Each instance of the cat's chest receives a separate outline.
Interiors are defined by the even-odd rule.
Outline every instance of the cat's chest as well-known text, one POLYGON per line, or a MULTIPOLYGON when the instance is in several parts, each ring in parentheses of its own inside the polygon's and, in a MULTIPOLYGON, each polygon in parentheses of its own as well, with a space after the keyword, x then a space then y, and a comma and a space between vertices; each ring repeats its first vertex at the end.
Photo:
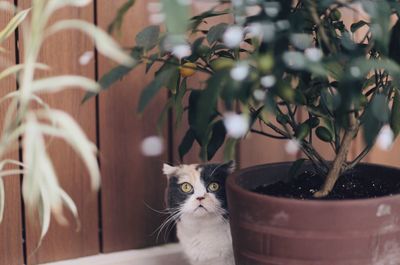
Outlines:
POLYGON ((186 254, 190 260, 200 261, 205 260, 210 261, 229 258, 228 257, 232 256, 232 249, 229 222, 217 221, 192 222, 183 220, 177 224, 177 234, 180 242, 186 254))

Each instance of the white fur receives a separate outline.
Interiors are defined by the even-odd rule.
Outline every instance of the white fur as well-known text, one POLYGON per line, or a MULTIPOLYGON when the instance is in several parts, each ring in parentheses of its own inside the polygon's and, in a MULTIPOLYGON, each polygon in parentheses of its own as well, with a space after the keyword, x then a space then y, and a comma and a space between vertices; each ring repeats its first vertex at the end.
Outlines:
POLYGON ((188 259, 192 265, 234 265, 232 245, 229 222, 224 220, 219 216, 209 214, 211 215, 205 215, 200 218, 191 216, 182 217, 177 224, 177 234, 180 242, 188 259))

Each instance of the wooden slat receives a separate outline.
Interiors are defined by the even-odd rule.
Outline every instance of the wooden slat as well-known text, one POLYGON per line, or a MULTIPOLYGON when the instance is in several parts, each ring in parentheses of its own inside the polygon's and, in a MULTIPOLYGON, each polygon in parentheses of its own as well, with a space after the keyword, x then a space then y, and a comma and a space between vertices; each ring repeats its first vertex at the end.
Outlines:
MULTIPOLYGON (((42 245, 37 251, 33 252, 37 246, 40 230, 38 219, 33 216, 27 220, 26 240, 27 246, 28 264, 34 264, 95 254, 99 252, 98 231, 98 215, 97 192, 90 192, 90 180, 85 167, 82 162, 72 149, 63 142, 54 139, 49 146, 50 156, 55 166, 61 184, 74 200, 78 208, 81 225, 81 230, 76 233, 73 218, 67 213, 71 225, 62 227, 53 219, 48 233, 42 245)), ((96 75, 93 61, 84 66, 79 64, 79 58, 84 52, 93 50, 93 45, 90 39, 77 31, 64 31, 46 39, 40 57, 40 61, 52 66, 52 71, 46 74, 52 75, 65 74, 78 74, 92 78, 96 75)), ((96 112, 94 100, 81 105, 84 91, 70 90, 44 97, 52 107, 64 110, 71 114, 79 123, 92 141, 96 141, 96 112)), ((75 8, 66 8, 54 14, 54 20, 64 18, 78 18, 93 22, 94 16, 93 4, 81 9, 75 8)), ((25 8, 31 5, 31 0, 20 0, 19 5, 25 8)), ((22 49, 20 53, 23 59, 22 49)))
MULTIPOLYGON (((144 75, 144 68, 140 67, 109 90, 100 95, 99 106, 99 116, 101 163, 103 181, 102 192, 102 216, 103 248, 104 252, 144 247, 158 243, 162 243, 162 238, 157 242, 153 233, 160 224, 162 218, 153 211, 146 204, 155 209, 163 209, 163 203, 165 179, 161 172, 162 162, 167 161, 167 151, 159 157, 152 158, 143 156, 140 150, 140 144, 145 137, 157 134, 156 123, 159 114, 162 109, 167 97, 166 93, 162 92, 150 104, 146 110, 144 115, 140 117, 136 112, 138 99, 142 88, 153 78, 152 74, 144 75)), ((136 33, 148 24, 147 1, 137 1, 134 7, 126 17, 123 26, 120 41, 123 46, 133 46, 136 33)), ((126 1, 122 0, 113 1, 100 0, 97 5, 98 23, 102 28, 106 28, 115 15, 117 9, 126 1)), ((100 76, 116 65, 100 56, 99 61, 99 70, 100 76)), ((168 139, 166 132, 164 139, 168 139)))
MULTIPOLYGON (((5 179, 6 202, 4 219, 0 225, 0 265, 20 265, 24 263, 22 245, 21 199, 20 198, 20 181, 19 176, 10 176, 5 179)), ((8 51, 5 56, 0 56, 0 72, 8 65, 15 63, 15 38, 11 37, 1 45, 8 51)), ((16 89, 16 80, 12 77, 1 80, 0 83, 0 97, 16 89)), ((11 18, 11 14, 2 12, 0 16, 0 30, 4 27, 11 18)), ((0 105, 0 121, 4 121, 4 115, 7 110, 7 104, 0 105)), ((17 145, 15 150, 6 156, 10 158, 18 160, 18 156, 17 145)), ((13 1, 8 0, 8 2, 13 3, 13 1)))

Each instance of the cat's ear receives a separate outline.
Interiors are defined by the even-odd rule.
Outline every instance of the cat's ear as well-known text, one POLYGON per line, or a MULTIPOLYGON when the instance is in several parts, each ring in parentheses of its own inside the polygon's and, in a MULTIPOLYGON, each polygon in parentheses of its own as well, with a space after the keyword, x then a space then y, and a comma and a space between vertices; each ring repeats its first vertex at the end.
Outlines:
POLYGON ((225 163, 221 166, 227 174, 230 174, 234 172, 236 168, 236 164, 234 160, 231 160, 225 163))
POLYGON ((178 168, 167 164, 165 162, 163 165, 163 172, 168 178, 174 174, 175 174, 178 168))

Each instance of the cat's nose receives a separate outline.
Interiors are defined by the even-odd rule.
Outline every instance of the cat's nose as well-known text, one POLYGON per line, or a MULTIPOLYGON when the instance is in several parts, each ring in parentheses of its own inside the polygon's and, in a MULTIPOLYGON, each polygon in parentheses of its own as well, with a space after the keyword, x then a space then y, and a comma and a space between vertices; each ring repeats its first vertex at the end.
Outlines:
POLYGON ((196 199, 199 201, 201 201, 205 199, 205 197, 197 197, 196 199))

